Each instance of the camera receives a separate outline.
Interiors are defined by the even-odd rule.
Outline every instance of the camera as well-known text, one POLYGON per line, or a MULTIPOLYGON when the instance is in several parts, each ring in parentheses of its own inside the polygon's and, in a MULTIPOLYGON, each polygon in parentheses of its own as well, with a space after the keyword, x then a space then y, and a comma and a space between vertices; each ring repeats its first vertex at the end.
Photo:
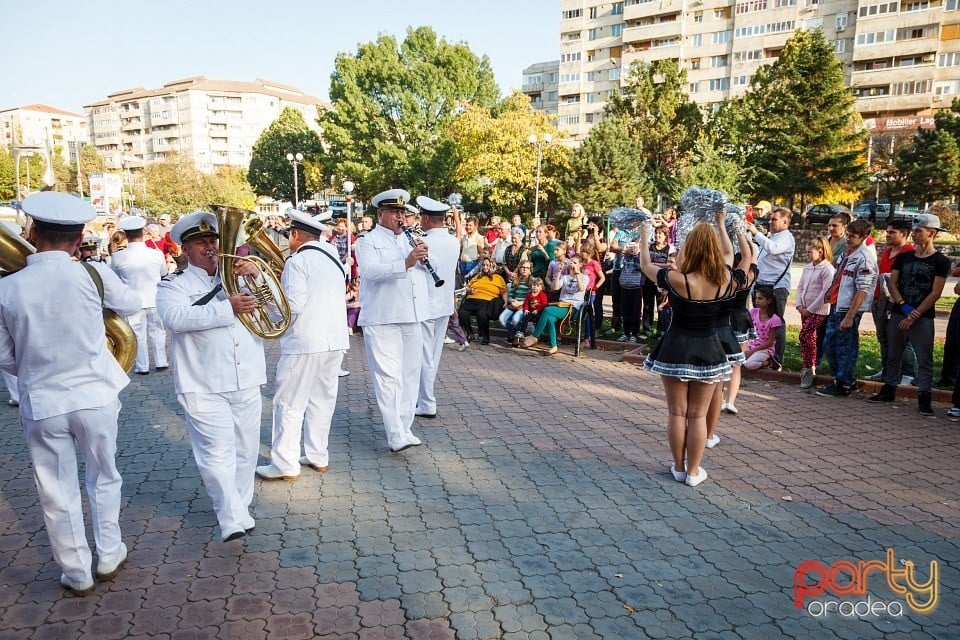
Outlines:
POLYGON ((590 224, 585 224, 581 225, 581 230, 584 230, 589 231, 591 227, 590 228, 590 224))

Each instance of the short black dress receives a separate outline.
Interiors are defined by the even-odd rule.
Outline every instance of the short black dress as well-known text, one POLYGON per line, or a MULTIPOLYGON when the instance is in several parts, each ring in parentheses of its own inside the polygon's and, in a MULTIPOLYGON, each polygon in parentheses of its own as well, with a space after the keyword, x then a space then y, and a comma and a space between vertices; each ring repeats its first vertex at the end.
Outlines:
MULTIPOLYGON (((735 303, 731 303, 731 310, 730 323, 737 340, 741 344, 757 338, 757 334, 751 318, 747 304, 752 290, 752 286, 743 286, 734 295, 735 303)), ((758 272, 757 264, 753 264, 749 267, 755 283, 758 272)), ((739 274, 746 281, 746 274, 740 269, 734 271, 735 277, 739 274)))
POLYGON ((644 368, 660 375, 676 377, 684 381, 695 381, 709 383, 729 380, 732 369, 715 325, 723 301, 718 287, 717 297, 711 300, 691 300, 680 295, 671 285, 668 278, 668 270, 662 268, 657 275, 658 286, 667 292, 672 311, 671 323, 652 351, 644 361, 644 368))
POLYGON ((728 286, 721 299, 720 308, 715 320, 715 327, 728 360, 731 364, 738 365, 743 363, 746 359, 737 337, 732 326, 732 316, 736 308, 738 295, 744 290, 746 283, 746 274, 741 270, 728 268, 730 275, 728 286))

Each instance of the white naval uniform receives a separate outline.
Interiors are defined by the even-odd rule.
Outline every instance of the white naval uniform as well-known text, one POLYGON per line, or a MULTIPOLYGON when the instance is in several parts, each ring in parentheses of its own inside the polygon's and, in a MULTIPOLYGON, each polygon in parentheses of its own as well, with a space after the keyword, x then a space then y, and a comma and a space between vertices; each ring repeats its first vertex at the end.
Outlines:
POLYGON ((443 349, 443 344, 449 319, 454 311, 455 276, 459 258, 460 248, 457 239, 448 232, 446 228, 432 228, 425 233, 424 242, 428 245, 430 263, 444 283, 442 287, 428 286, 429 303, 425 321, 420 324, 423 337, 422 365, 419 381, 419 389, 416 412, 424 414, 437 414, 437 404, 434 388, 443 349))
POLYGON ((428 300, 427 272, 419 265, 407 270, 405 260, 412 248, 405 234, 395 234, 384 226, 377 226, 358 240, 355 247, 361 280, 359 324, 363 327, 364 343, 372 380, 388 443, 392 449, 410 444, 414 436, 411 431, 417 398, 422 354, 422 334, 419 323, 427 318, 428 300))
POLYGON ((0 280, 0 371, 17 376, 22 424, 32 460, 35 480, 54 557, 64 574, 77 584, 91 581, 91 554, 85 534, 75 446, 79 447, 85 461, 85 484, 89 500, 96 548, 100 563, 115 563, 124 552, 119 524, 122 480, 115 463, 119 392, 130 380, 107 349, 101 308, 107 307, 124 316, 140 309, 139 295, 125 286, 108 268, 98 269, 103 279, 103 302, 90 274, 64 251, 46 251, 27 256, 27 267, 0 280))
POLYGON ((292 313, 291 325, 280 339, 281 354, 277 366, 273 419, 271 463, 286 476, 300 474, 300 439, 303 434, 305 456, 314 466, 328 466, 328 437, 336 404, 339 380, 338 374, 345 350, 349 349, 349 336, 346 321, 345 276, 336 248, 324 239, 305 243, 285 263, 281 283, 292 313))
POLYGON ((186 414, 186 422, 196 462, 213 505, 222 532, 250 529, 255 525, 248 508, 252 502, 260 433, 261 401, 260 386, 266 382, 264 350, 261 340, 249 332, 234 314, 226 293, 222 289, 205 305, 192 305, 220 284, 219 274, 210 277, 203 269, 190 265, 184 271, 161 282, 157 292, 157 307, 162 321, 170 332, 176 395, 186 414))
POLYGON ((9 400, 11 404, 19 404, 19 390, 16 376, 5 372, 1 373, 6 387, 9 394, 9 400))
POLYGON ((134 368, 135 372, 149 372, 149 358, 148 337, 153 346, 155 366, 159 368, 167 367, 168 363, 165 345, 166 339, 166 332, 157 312, 156 305, 156 291, 162 277, 168 274, 164 253, 146 246, 142 241, 131 241, 123 251, 115 253, 110 266, 124 283, 136 291, 141 297, 142 307, 138 312, 126 318, 136 334, 138 346, 134 368))

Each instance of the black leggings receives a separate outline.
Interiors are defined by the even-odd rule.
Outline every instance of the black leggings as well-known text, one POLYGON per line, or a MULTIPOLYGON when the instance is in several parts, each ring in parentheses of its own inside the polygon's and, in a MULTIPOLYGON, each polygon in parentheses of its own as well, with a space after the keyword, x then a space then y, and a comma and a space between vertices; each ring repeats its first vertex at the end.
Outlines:
POLYGON ((481 338, 489 340, 490 318, 489 313, 491 306, 489 301, 481 300, 473 298, 466 298, 462 303, 459 310, 459 322, 462 329, 467 333, 472 333, 471 321, 471 317, 476 317, 477 321, 478 332, 481 338))
POLYGON ((621 307, 623 322, 623 333, 628 336, 638 336, 641 317, 642 291, 642 287, 632 288, 627 288, 621 287, 621 307))
POLYGON ((645 278, 642 287, 642 329, 648 332, 652 331, 654 326, 653 322, 658 290, 656 283, 648 278, 645 278))

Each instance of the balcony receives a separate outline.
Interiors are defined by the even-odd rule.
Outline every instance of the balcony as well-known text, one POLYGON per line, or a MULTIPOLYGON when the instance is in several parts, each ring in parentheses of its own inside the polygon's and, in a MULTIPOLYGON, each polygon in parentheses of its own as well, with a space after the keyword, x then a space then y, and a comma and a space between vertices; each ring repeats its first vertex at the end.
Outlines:
POLYGON ((682 29, 682 23, 679 19, 675 21, 658 23, 647 25, 628 28, 623 31, 623 43, 634 43, 670 37, 679 37, 682 29))
POLYGON ((123 119, 138 117, 142 116, 142 108, 137 104, 124 104, 118 110, 118 115, 123 119))
POLYGON ((856 101, 856 110, 861 113, 866 113, 913 110, 922 110, 932 107, 934 94, 932 93, 895 96, 858 97, 856 101))
POLYGON ((226 124, 228 120, 226 111, 211 111, 208 114, 207 122, 211 124, 226 124))
POLYGON ((935 67, 931 64, 913 66, 853 71, 850 82, 852 86, 865 85, 871 86, 876 84, 895 83, 924 80, 933 78, 935 67))
POLYGON ((623 21, 631 21, 635 19, 677 12, 677 7, 672 5, 663 6, 666 4, 660 0, 656 0, 649 2, 643 2, 639 4, 624 6, 623 21))
POLYGON ((680 55, 681 46, 678 44, 665 47, 647 47, 649 46, 636 47, 632 50, 624 49, 624 55, 621 67, 626 70, 634 60, 641 60, 648 63, 658 60, 669 59, 679 59, 680 55))
POLYGON ((526 94, 529 93, 533 93, 542 92, 544 89, 544 83, 539 83, 525 84, 521 86, 521 92, 526 94))
POLYGON ((856 18, 857 33, 874 32, 889 29, 924 26, 930 24, 940 22, 944 14, 937 6, 935 9, 870 16, 856 18))

